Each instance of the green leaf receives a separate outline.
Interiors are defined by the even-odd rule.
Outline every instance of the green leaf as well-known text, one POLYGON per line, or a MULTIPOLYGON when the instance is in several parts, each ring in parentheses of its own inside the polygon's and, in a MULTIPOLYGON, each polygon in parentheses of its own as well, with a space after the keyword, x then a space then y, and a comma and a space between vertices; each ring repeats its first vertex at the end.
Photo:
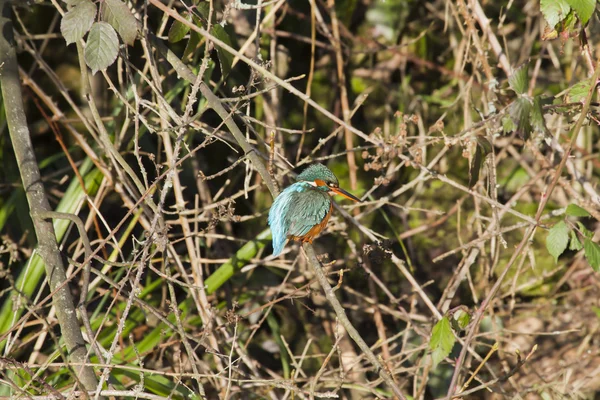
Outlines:
POLYGON ((588 22, 592 15, 595 10, 596 4, 596 0, 566 0, 567 3, 574 9, 583 26, 588 22))
POLYGON ((549 233, 546 239, 546 246, 548 250, 555 260, 556 263, 559 256, 566 250, 569 240, 569 229, 564 221, 560 221, 550 229, 549 233))
POLYGON ((584 250, 585 256, 589 263, 592 268, 597 272, 600 270, 600 245, 594 242, 589 238, 584 239, 584 250))
POLYGON ((62 17, 60 29, 62 34, 66 41, 67 45, 79 41, 90 30, 95 18, 97 10, 96 6, 90 0, 81 0, 62 17))
POLYGON ((575 27, 576 27, 577 19, 573 10, 571 10, 565 17, 563 21, 558 25, 563 25, 560 28, 561 33, 570 35, 572 34, 576 34, 575 27))
MULTIPOLYGON (((205 22, 208 22, 208 20, 210 12, 210 4, 207 0, 202 2, 198 3, 195 8, 196 12, 203 18, 205 22)), ((216 12, 213 11, 212 19, 212 23, 215 24, 216 22, 216 12)))
MULTIPOLYGON (((171 43, 175 43, 181 41, 190 30, 190 26, 179 21, 175 20, 172 24, 169 30, 168 35, 168 41, 171 43)), ((187 21, 192 22, 192 16, 188 13, 186 11, 183 15, 187 21)))
POLYGON ((480 147, 476 146, 474 155, 470 161, 469 170, 469 181, 468 185, 470 189, 476 184, 479 178, 479 175, 484 158, 480 147))
POLYGON ((88 0, 62 0, 69 6, 75 6, 82 2, 86 1, 90 1, 88 0))
POLYGON ((84 56, 86 63, 94 75, 98 70, 104 70, 114 62, 118 54, 118 49, 119 43, 117 35, 115 31, 111 25, 105 22, 98 22, 93 24, 93 25, 88 36, 84 56))
POLYGON ((572 103, 579 102, 583 102, 586 98, 590 90, 591 83, 591 79, 586 79, 579 82, 572 86, 568 91, 566 97, 566 101, 572 103))
POLYGON ((208 294, 212 294, 244 266, 250 262, 265 245, 267 241, 271 239, 271 233, 270 229, 266 229, 258 234, 255 239, 249 241, 242 246, 228 261, 223 264, 206 279, 205 282, 206 290, 208 294))
POLYGON ((357 7, 361 3, 357 0, 335 0, 335 7, 337 14, 337 16, 341 23, 347 26, 351 26, 352 18, 357 7))
POLYGON ((137 20, 125 3, 120 0, 103 0, 102 7, 102 20, 109 23, 120 35, 124 43, 132 46, 137 36, 137 20))
POLYGON ((571 231, 570 233, 569 250, 576 251, 580 251, 583 247, 580 241, 577 236, 576 232, 572 230, 571 231))
POLYGON ((508 79, 510 87, 514 91, 519 95, 526 94, 528 87, 528 64, 524 64, 520 66, 520 67, 513 71, 513 73, 508 79))
POLYGON ((455 338, 451 328, 451 325, 448 317, 444 316, 441 320, 437 322, 432 331, 432 335, 430 340, 429 347, 432 352, 433 367, 435 368, 440 362, 450 354, 455 342, 455 338))
POLYGON ((594 233, 586 228, 580 221, 577 221, 578 226, 580 230, 584 237, 592 239, 591 238, 593 237, 594 233))
POLYGON ((591 215, 589 212, 579 206, 575 204, 569 204, 566 210, 566 215, 576 217, 590 217, 591 215))
POLYGON ((492 151, 492 146, 488 139, 481 135, 477 135, 477 143, 474 157, 470 160, 469 171, 469 187, 472 188, 477 182, 479 178, 480 171, 486 156, 492 151))
MULTIPOLYGON (((216 45, 217 55, 219 59, 222 74, 224 77, 228 75, 231 69, 234 57, 233 55, 216 45)), ((229 35, 225 29, 219 24, 214 24, 211 29, 211 34, 220 40, 232 47, 234 46, 229 35)))
POLYGON ((514 122, 511 116, 510 115, 505 115, 502 119, 502 123, 504 135, 514 131, 517 127, 514 122))
POLYGON ((481 149, 484 155, 486 155, 486 156, 492 152, 493 148, 492 144, 491 143, 485 136, 481 135, 476 135, 477 144, 481 149))
POLYGON ((566 17, 570 10, 570 6, 566 0, 540 0, 540 9, 542 13, 550 28, 554 28, 558 22, 562 20, 566 17))
POLYGON ((528 139, 532 130, 531 120, 531 116, 532 104, 529 98, 524 97, 520 97, 513 102, 510 107, 509 112, 512 118, 514 123, 517 127, 517 132, 526 140, 528 139))
POLYGON ((187 43, 183 53, 182 60, 187 60, 190 55, 193 55, 196 50, 198 47, 198 45, 201 41, 202 37, 198 32, 194 31, 190 32, 190 37, 187 43))
POLYGON ((281 356, 281 362, 283 371, 283 375, 285 379, 290 379, 290 363, 289 354, 286 348, 286 343, 282 340, 281 333, 281 328, 279 322, 272 312, 267 317, 267 322, 271 330, 273 339, 278 346, 281 356))
POLYGON ((471 315, 466 311, 462 309, 458 309, 453 315, 453 328, 463 330, 467 327, 471 320, 471 315))
MULTIPOLYGON (((45 277, 44 263, 38 253, 34 253, 26 264, 28 268, 22 268, 15 282, 13 291, 4 295, 6 296, 0 304, 0 336, 13 327, 25 310, 23 301, 16 301, 20 298, 26 299, 31 297, 39 290, 38 285, 45 277)), ((84 176, 85 186, 81 185, 78 179, 73 178, 71 182, 56 208, 56 212, 77 213, 87 195, 94 196, 102 182, 103 174, 96 169, 89 171, 94 166, 90 159, 85 159, 79 170, 80 175, 84 176)), ((53 224, 57 239, 60 243, 72 224, 70 220, 54 220, 53 224)), ((0 351, 3 351, 6 341, 0 342, 0 351)))

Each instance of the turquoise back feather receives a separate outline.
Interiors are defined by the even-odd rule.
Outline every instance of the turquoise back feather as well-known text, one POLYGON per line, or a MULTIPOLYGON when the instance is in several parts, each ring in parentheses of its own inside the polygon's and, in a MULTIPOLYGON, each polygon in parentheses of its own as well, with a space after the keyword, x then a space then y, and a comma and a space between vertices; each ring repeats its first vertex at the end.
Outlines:
POLYGON ((325 188, 317 188, 311 185, 307 182, 297 182, 283 190, 275 200, 269 212, 268 221, 272 233, 273 255, 277 256, 281 253, 286 243, 288 236, 296 236, 300 237, 305 235, 309 232, 311 228, 320 223, 325 217, 329 211, 332 201, 325 188))

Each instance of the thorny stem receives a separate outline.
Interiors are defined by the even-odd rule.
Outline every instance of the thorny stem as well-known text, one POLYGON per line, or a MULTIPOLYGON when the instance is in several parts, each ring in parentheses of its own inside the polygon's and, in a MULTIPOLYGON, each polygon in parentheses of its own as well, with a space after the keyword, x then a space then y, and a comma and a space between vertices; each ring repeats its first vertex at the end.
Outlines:
POLYGON ((174 19, 190 27, 190 29, 200 34, 224 50, 240 59, 261 74, 279 85, 291 93, 310 105, 328 118, 342 126, 370 143, 377 144, 375 139, 358 129, 353 127, 321 106, 315 101, 297 89, 292 85, 274 75, 264 67, 255 62, 243 54, 217 38, 206 30, 188 21, 175 10, 170 8, 159 0, 149 0, 150 3, 170 16, 174 19))
MULTIPOLYGON (((115 161, 127 174, 122 177, 123 181, 127 181, 126 176, 131 180, 140 194, 143 194, 146 190, 143 184, 131 167, 123 157, 117 150, 111 140, 99 112, 93 97, 90 80, 84 58, 83 48, 80 43, 77 43, 77 48, 80 65, 80 70, 82 75, 83 91, 83 98, 87 101, 90 111, 99 131, 99 139, 107 155, 115 161)), ((165 223, 160 211, 150 196, 144 196, 144 202, 152 211, 154 215, 159 215, 159 224, 161 228, 164 228, 165 223)))
POLYGON ((256 151, 246 140, 244 135, 231 117, 231 115, 224 107, 217 97, 205 83, 200 83, 200 90, 207 100, 208 106, 214 110, 222 119, 240 146, 244 151, 245 155, 252 163, 254 167, 262 177, 274 199, 280 193, 276 183, 271 177, 266 167, 261 161, 256 151))
POLYGON ((482 303, 476 312, 464 344, 457 360, 451 382, 448 390, 446 399, 451 399, 455 391, 462 366, 465 360, 467 350, 473 340, 485 311, 495 296, 508 272, 529 241, 531 236, 539 224, 544 209, 559 179, 572 150, 588 112, 598 79, 600 76, 600 69, 597 65, 593 76, 591 80, 592 84, 586 97, 584 105, 579 118, 575 126, 572 131, 571 139, 565 151, 560 163, 546 192, 544 193, 535 217, 536 224, 529 226, 518 246, 487 296, 482 303))
MULTIPOLYGON (((328 300, 334 309, 338 318, 347 331, 349 335, 361 349, 376 369, 381 377, 392 389, 395 395, 401 400, 405 398, 391 376, 385 369, 365 342, 349 320, 343 308, 335 296, 331 287, 325 276, 321 265, 317 258, 313 246, 308 243, 304 243, 304 249, 309 262, 316 274, 328 300)), ((258 156, 250 144, 247 143, 244 136, 223 106, 219 100, 205 84, 201 84, 200 89, 203 95, 206 97, 209 107, 214 109, 223 119, 238 143, 242 148, 261 176, 272 194, 273 198, 277 197, 279 191, 276 184, 271 177, 267 169, 258 156)))
MULTIPOLYGON (((330 9, 331 23, 332 27, 333 39, 332 43, 334 47, 335 51, 338 83, 340 100, 344 122, 350 125, 350 109, 346 84, 346 76, 344 72, 344 61, 342 53, 342 42, 340 36, 339 24, 335 7, 335 0, 329 0, 327 4, 330 9)), ((353 146, 353 134, 346 128, 344 131, 344 137, 347 153, 347 157, 350 185, 352 190, 356 190, 357 184, 356 172, 357 170, 355 156, 352 150, 353 146)))
MULTIPOLYGON (((308 260, 315 272, 324 291, 326 297, 334 309, 338 318, 350 336, 366 355, 369 360, 376 369, 380 376, 390 387, 398 399, 404 400, 405 398, 390 374, 386 370, 349 320, 343 308, 337 298, 336 298, 330 285, 326 278, 321 265, 311 244, 304 242, 304 248, 308 260)), ((279 189, 253 147, 246 141, 245 137, 231 117, 231 114, 223 107, 222 103, 206 84, 202 83, 200 86, 200 90, 205 97, 209 107, 213 109, 223 120, 238 143, 263 179, 274 199, 279 193, 279 189)), ((188 81, 192 82, 195 80, 186 78, 194 75, 189 70, 184 76, 188 81)), ((167 60, 173 60, 174 56, 168 55, 167 60)), ((178 67, 187 69, 188 68, 178 63, 178 67)))
POLYGON ((44 262, 50 290, 54 291, 53 302, 63 338, 67 348, 69 361, 80 364, 75 366, 76 378, 86 390, 92 391, 96 389, 97 379, 92 366, 84 365, 87 361, 87 348, 84 340, 71 293, 68 286, 63 284, 67 279, 65 269, 57 243, 52 221, 46 221, 40 214, 52 211, 43 186, 40 172, 33 148, 23 105, 16 54, 14 47, 13 26, 11 20, 11 6, 9 1, 0 0, 0 33, 0 66, 1 70, 0 82, 9 132, 29 207, 38 243, 38 250, 44 262))
POLYGON ((95 338, 95 335, 90 323, 85 306, 89 288, 91 272, 92 248, 83 222, 79 216, 75 214, 51 211, 39 211, 36 216, 45 219, 62 219, 71 221, 77 227, 79 234, 84 246, 84 252, 86 261, 84 265, 81 291, 78 306, 81 318, 88 335, 91 344, 99 360, 103 363, 104 361, 102 353, 95 338))
POLYGON ((392 377, 377 358, 347 317, 344 309, 338 300, 333 289, 329 283, 326 276, 313 248, 312 244, 305 242, 303 248, 310 265, 314 270, 327 299, 334 309, 339 320, 350 336, 364 353, 367 358, 376 369, 381 378, 389 385, 397 398, 402 400, 406 399, 394 381, 392 377))

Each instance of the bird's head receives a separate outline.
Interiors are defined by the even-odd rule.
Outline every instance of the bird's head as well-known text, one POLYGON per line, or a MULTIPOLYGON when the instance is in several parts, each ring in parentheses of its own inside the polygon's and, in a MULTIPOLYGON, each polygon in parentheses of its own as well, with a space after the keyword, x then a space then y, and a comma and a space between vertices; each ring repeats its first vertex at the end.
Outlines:
POLYGON ((360 199, 340 188, 338 180, 331 170, 330 170, 323 164, 318 163, 310 166, 297 176, 297 180, 300 182, 305 182, 320 190, 327 192, 335 193, 354 201, 360 202, 360 199))

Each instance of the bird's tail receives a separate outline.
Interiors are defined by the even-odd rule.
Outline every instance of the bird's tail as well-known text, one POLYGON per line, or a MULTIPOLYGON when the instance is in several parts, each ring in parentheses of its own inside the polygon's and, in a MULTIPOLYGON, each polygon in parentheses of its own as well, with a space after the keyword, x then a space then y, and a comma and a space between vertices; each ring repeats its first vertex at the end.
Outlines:
POLYGON ((272 235, 273 255, 278 256, 282 252, 285 245, 287 241, 287 232, 284 221, 280 216, 280 213, 277 208, 278 204, 277 202, 270 211, 268 221, 271 228, 272 235))
POLYGON ((287 238, 289 223, 285 216, 288 210, 286 204, 289 203, 289 196, 288 189, 285 189, 275 200, 269 211, 268 219, 268 223, 271 229, 272 234, 273 254, 274 256, 278 256, 282 252, 287 240, 287 238))
POLYGON ((272 245, 273 243, 273 256, 278 256, 283 250, 287 241, 287 238, 283 237, 279 237, 273 236, 272 245))

